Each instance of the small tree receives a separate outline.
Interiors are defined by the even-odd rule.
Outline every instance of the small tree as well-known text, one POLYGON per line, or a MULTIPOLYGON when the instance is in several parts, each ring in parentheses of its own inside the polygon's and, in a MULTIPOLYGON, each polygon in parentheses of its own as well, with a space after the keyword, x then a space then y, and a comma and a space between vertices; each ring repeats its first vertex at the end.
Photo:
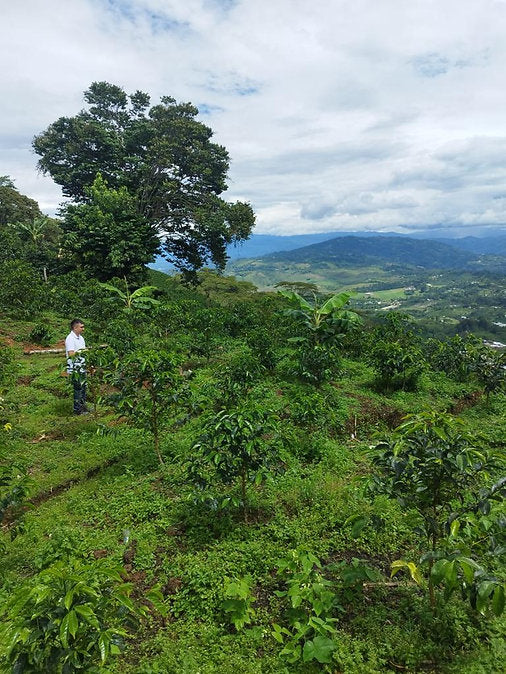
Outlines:
MULTIPOLYGON (((375 471, 371 481, 372 489, 396 499, 403 506, 416 512, 416 531, 428 545, 420 560, 421 567, 428 566, 428 583, 431 606, 436 608, 435 588, 441 581, 445 583, 447 597, 460 585, 473 604, 477 595, 482 597, 481 609, 488 599, 492 599, 494 611, 501 612, 504 605, 504 586, 495 578, 487 574, 478 563, 454 547, 454 537, 458 531, 461 519, 468 511, 490 510, 490 499, 502 498, 506 492, 505 486, 501 484, 487 492, 480 489, 493 463, 485 451, 476 448, 462 428, 462 422, 444 413, 429 412, 406 417, 406 421, 395 430, 390 440, 378 443, 370 453, 375 471)), ((399 560, 392 565, 392 574, 403 568, 407 568, 416 582, 422 583, 422 571, 415 563, 399 560)))
POLYGON ((303 378, 318 384, 325 380, 331 373, 339 359, 339 353, 338 349, 345 335, 362 324, 362 318, 355 312, 345 308, 349 302, 351 296, 345 293, 335 294, 320 305, 315 296, 313 305, 294 291, 282 291, 278 293, 287 299, 296 307, 284 311, 285 315, 293 319, 300 332, 299 336, 291 337, 288 341, 297 345, 299 360, 299 373, 303 378))
POLYGON ((155 453, 162 465, 163 460, 160 448, 160 441, 162 432, 167 422, 169 413, 177 401, 177 394, 182 379, 179 369, 179 360, 174 354, 166 351, 143 350, 133 352, 118 364, 117 381, 120 391, 117 401, 117 407, 121 414, 127 416, 134 425, 144 429, 152 435, 155 453))
POLYGON ((189 479, 202 490, 203 500, 207 497, 204 490, 217 481, 227 485, 239 482, 241 496, 240 501, 228 495, 222 500, 221 505, 225 506, 231 501, 242 506, 244 520, 248 522, 247 497, 247 486, 250 481, 258 485, 265 480, 273 466, 280 461, 278 447, 271 434, 276 428, 276 418, 272 412, 251 404, 236 407, 229 410, 224 409, 208 418, 202 435, 192 447, 192 458, 187 470, 189 479))
POLYGON ((473 369, 478 380, 482 384, 488 405, 490 401, 490 394, 496 393, 506 389, 506 353, 501 353, 495 352, 487 346, 482 346, 473 369))
POLYGON ((417 388, 419 378, 425 367, 425 363, 421 349, 419 339, 412 329, 412 319, 408 315, 391 310, 383 319, 380 325, 373 330, 368 359, 377 371, 376 384, 379 388, 388 392, 398 390, 413 390, 417 388))

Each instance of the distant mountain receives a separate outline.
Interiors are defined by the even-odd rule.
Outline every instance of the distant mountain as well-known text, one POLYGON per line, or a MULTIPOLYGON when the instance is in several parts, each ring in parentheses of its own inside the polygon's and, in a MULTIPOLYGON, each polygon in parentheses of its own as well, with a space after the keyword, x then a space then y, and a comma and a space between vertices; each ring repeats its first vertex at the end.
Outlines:
POLYGON ((506 235, 491 237, 476 237, 470 236, 462 238, 453 239, 443 238, 438 240, 443 243, 478 254, 497 255, 501 255, 506 256, 506 235))
MULTIPOLYGON (((430 230, 409 234, 396 234, 389 232, 374 232, 368 231, 346 232, 327 232, 286 236, 276 235, 254 234, 246 241, 238 245, 230 245, 227 250, 231 262, 246 259, 256 259, 286 251, 301 250, 314 245, 338 239, 356 239, 374 241, 381 239, 397 239, 398 254, 402 257, 408 250, 401 247, 399 241, 413 240, 418 242, 422 240, 431 246, 437 243, 455 247, 460 250, 476 254, 506 255, 506 238, 501 229, 496 229, 493 236, 472 236, 460 238, 441 237, 439 230, 430 230)), ((161 256, 150 267, 163 271, 173 271, 174 267, 161 256)), ((347 250, 350 255, 362 256, 366 251, 357 249, 358 244, 349 243, 347 250)), ((376 257, 385 251, 385 246, 379 247, 370 243, 366 249, 376 257)), ((455 260, 459 267, 466 263, 470 258, 458 256, 455 260)), ((430 261, 434 248, 424 257, 430 261)), ((425 267, 424 262, 408 262, 412 264, 418 264, 425 267)), ((400 262, 407 263, 409 258, 403 258, 400 262)), ((445 255, 443 250, 440 257, 444 259, 445 255)), ((447 265, 440 268, 449 268, 447 265)), ((415 248, 408 249, 412 252, 415 248)))
POLYGON ((274 253, 263 257, 263 261, 267 263, 277 261, 314 264, 325 262, 340 266, 366 266, 391 263, 438 269, 458 269, 469 268, 479 262, 480 258, 476 254, 436 240, 420 240, 397 236, 375 236, 367 237, 345 236, 332 239, 293 250, 274 253))

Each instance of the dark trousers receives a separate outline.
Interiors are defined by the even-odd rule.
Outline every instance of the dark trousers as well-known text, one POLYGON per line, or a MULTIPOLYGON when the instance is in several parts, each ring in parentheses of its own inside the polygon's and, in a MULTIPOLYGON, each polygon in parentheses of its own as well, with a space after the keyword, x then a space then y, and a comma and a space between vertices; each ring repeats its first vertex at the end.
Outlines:
POLYGON ((73 381, 73 408, 74 414, 81 414, 86 408, 86 380, 82 377, 76 378, 73 381))

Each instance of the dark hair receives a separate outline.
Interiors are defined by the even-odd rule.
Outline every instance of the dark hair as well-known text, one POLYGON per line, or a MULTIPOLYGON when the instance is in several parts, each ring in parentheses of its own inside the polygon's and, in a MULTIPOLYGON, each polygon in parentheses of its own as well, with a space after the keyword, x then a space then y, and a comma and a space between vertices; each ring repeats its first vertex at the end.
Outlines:
POLYGON ((70 324, 70 329, 73 330, 75 326, 79 324, 84 325, 84 323, 82 320, 75 318, 77 319, 73 319, 70 324))

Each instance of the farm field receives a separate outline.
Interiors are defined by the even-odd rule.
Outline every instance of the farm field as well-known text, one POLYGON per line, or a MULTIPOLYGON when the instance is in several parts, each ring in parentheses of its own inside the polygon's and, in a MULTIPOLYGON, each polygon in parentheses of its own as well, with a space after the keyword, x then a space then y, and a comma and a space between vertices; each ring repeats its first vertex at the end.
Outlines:
MULTIPOLYGON (((70 381, 60 375, 64 364, 61 353, 25 354, 29 350, 59 347, 67 329, 64 315, 50 310, 32 322, 5 316, 1 323, 2 361, 1 453, 4 479, 2 496, 18 481, 27 489, 18 509, 14 500, 3 510, 0 600, 12 612, 10 597, 24 588, 40 587, 56 572, 85 580, 116 569, 134 605, 144 606, 144 614, 122 623, 120 616, 98 604, 94 609, 116 635, 106 645, 107 659, 101 671, 129 673, 342 672, 361 674, 388 672, 500 673, 504 656, 504 616, 496 616, 487 595, 478 612, 455 591, 445 598, 443 579, 436 586, 433 607, 428 594, 426 568, 421 564, 419 584, 403 569, 391 577, 397 559, 418 564, 427 544, 417 531, 417 510, 370 486, 377 472, 370 449, 382 441, 391 441, 406 415, 440 414, 431 423, 457 423, 460 434, 497 461, 479 480, 483 489, 498 479, 504 466, 506 398, 499 388, 486 395, 483 382, 471 373, 459 379, 435 367, 434 355, 405 325, 402 340, 425 353, 426 364, 410 385, 381 384, 370 352, 380 333, 369 342, 364 335, 400 327, 371 327, 333 352, 333 369, 324 372, 309 364, 318 381, 297 374, 299 351, 285 340, 300 328, 285 299, 266 295, 231 279, 207 278, 198 293, 178 286, 176 279, 153 274, 162 305, 150 312, 139 310, 126 314, 106 301, 102 315, 97 303, 86 318, 87 345, 107 344, 120 355, 89 374, 89 415, 73 417, 70 381), (117 405, 127 393, 116 374, 154 342, 180 364, 171 377, 173 393, 163 418, 158 461, 149 424, 117 405), (246 437, 257 465, 242 488, 232 463, 227 477, 205 462, 205 440, 225 412, 230 425, 238 414, 260 430, 246 437), (42 323, 51 334, 43 348, 29 339, 42 323), (306 620, 304 634, 293 623, 306 620)), ((489 535, 478 536, 469 523, 445 542, 452 551, 460 547, 488 571, 491 584, 502 582, 504 569, 488 538, 500 546, 502 502, 492 500, 486 519, 489 535)), ((100 666, 100 650, 93 627, 83 621, 68 639, 68 652, 82 631, 96 655, 84 671, 100 666)), ((226 456, 226 425, 216 446, 226 456)), ((383 302, 395 300, 395 289, 380 291, 383 302)), ((146 384, 134 398, 145 406, 146 384)))

